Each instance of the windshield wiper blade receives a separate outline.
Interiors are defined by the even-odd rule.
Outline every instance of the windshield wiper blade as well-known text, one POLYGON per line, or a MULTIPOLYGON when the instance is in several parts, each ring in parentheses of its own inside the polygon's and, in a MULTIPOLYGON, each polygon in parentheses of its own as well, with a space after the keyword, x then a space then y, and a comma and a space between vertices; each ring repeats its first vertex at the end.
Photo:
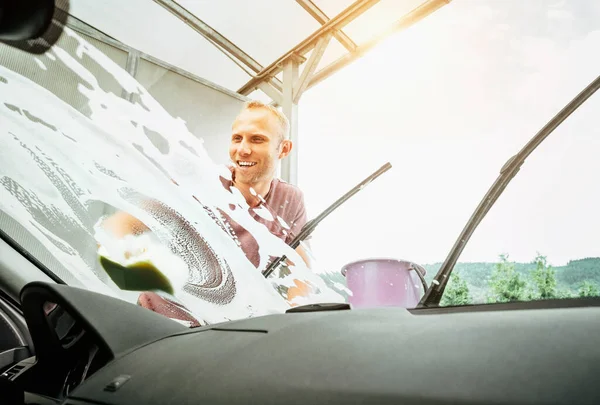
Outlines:
POLYGON ((449 254, 440 268, 428 289, 418 304, 417 308, 438 306, 455 265, 464 248, 475 230, 507 186, 519 171, 526 158, 559 126, 588 99, 600 88, 600 75, 594 80, 547 123, 518 153, 510 158, 503 166, 498 177, 481 201, 462 231, 449 254))
MULTIPOLYGON (((393 166, 388 162, 380 168, 362 181, 327 208, 319 215, 306 223, 296 237, 288 244, 294 249, 304 240, 311 235, 314 230, 319 223, 341 205, 354 195, 366 187, 370 183, 378 177, 387 171, 393 166)), ((285 255, 273 261, 263 272, 265 278, 269 276, 280 263, 286 259, 285 255)))

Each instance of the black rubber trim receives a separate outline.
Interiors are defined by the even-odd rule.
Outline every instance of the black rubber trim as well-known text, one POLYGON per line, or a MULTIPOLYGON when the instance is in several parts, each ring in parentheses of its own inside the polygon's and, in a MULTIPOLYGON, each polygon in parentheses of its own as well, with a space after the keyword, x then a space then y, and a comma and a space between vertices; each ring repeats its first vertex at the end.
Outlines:
POLYGON ((10 305, 13 310, 14 310, 22 316, 23 315, 20 302, 19 302, 12 297, 5 293, 4 291, 0 290, 0 301, 4 301, 7 305, 10 305))
POLYGON ((315 304, 310 304, 291 308, 285 311, 288 313, 296 313, 315 312, 332 311, 349 310, 351 309, 351 305, 347 303, 319 303, 315 304))
POLYGON ((37 267, 56 283, 59 284, 66 284, 62 279, 55 274, 46 266, 11 237, 7 233, 0 229, 0 238, 8 244, 12 248, 37 267))
POLYGON ((458 306, 438 307, 426 307, 407 309, 412 315, 428 315, 458 313, 489 312, 527 310, 559 309, 572 308, 595 307, 600 307, 600 297, 588 297, 586 298, 555 299, 528 301, 524 301, 505 303, 498 303, 458 306))
POLYGON ((250 329, 234 328, 230 328, 218 327, 216 328, 211 328, 206 330, 208 330, 224 332, 234 332, 255 333, 260 333, 267 334, 268 332, 267 330, 261 329, 250 329))

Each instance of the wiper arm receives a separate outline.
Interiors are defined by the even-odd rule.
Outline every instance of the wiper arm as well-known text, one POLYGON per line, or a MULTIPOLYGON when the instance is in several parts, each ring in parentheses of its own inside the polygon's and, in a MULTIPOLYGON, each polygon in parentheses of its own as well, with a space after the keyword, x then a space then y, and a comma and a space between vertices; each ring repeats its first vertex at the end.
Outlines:
MULTIPOLYGON (((294 249, 313 232, 317 225, 326 217, 355 194, 359 192, 375 179, 387 171, 393 166, 388 162, 382 166, 382 167, 366 178, 322 212, 321 214, 306 223, 296 237, 288 244, 294 249)), ((273 261, 263 272, 265 278, 269 276, 280 263, 286 259, 285 255, 273 261)))
POLYGON ((559 126, 590 97, 600 88, 600 75, 559 112, 515 155, 510 158, 501 169, 500 174, 492 186, 485 195, 456 241, 452 249, 426 292, 418 304, 417 308, 433 306, 438 306, 453 269, 466 244, 479 224, 486 215, 507 186, 517 173, 527 157, 559 126))

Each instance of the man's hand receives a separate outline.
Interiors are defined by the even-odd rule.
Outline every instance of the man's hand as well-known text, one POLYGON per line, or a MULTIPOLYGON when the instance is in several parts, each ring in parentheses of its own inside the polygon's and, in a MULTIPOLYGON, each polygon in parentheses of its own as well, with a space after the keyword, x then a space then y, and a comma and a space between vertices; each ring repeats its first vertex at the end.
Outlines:
POLYGON ((101 225, 105 230, 110 232, 114 236, 119 239, 131 234, 134 235, 140 234, 149 230, 150 229, 138 219, 124 211, 119 211, 104 220, 101 225))

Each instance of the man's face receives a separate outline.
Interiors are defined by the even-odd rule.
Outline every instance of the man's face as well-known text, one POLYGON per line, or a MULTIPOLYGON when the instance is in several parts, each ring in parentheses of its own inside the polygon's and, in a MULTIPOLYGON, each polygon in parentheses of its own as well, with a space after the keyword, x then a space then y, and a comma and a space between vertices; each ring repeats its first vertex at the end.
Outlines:
POLYGON ((269 181, 274 177, 278 160, 286 156, 291 151, 291 142, 287 140, 280 141, 280 129, 277 119, 266 109, 252 109, 243 111, 233 123, 231 141, 229 150, 230 158, 235 166, 235 181, 251 185, 261 181, 269 181))

